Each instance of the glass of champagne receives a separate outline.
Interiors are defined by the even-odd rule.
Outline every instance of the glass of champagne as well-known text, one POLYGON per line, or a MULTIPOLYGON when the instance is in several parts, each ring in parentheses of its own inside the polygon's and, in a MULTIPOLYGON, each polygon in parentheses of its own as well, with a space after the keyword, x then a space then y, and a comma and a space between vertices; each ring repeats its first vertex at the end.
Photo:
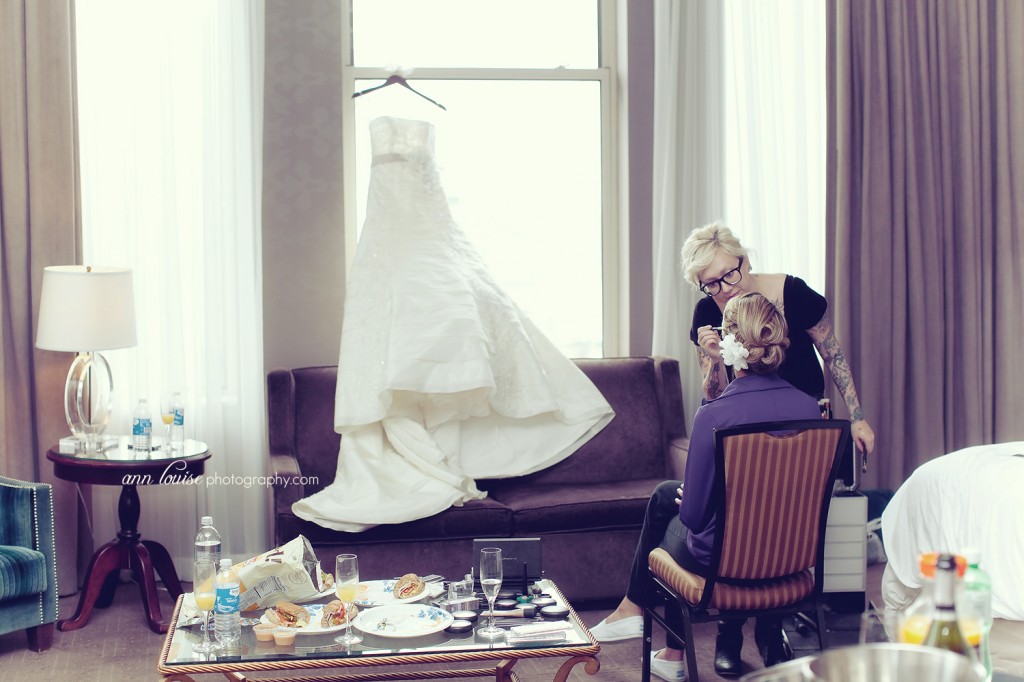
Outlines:
POLYGON ((494 609, 495 601, 503 580, 503 569, 502 554, 500 548, 485 548, 481 550, 479 571, 481 586, 489 606, 489 618, 487 626, 478 630, 477 634, 480 638, 488 640, 495 640, 503 638, 505 634, 504 630, 494 625, 494 609))
POLYGON ((336 556, 335 585, 335 591, 339 600, 344 603, 346 611, 346 633, 334 639, 335 642, 344 645, 348 648, 363 641, 361 637, 352 633, 351 620, 351 610, 357 595, 359 582, 358 557, 354 554, 341 554, 336 556))
POLYGON ((165 427, 165 441, 163 447, 164 450, 171 451, 172 447, 171 442, 171 426, 173 422, 175 414, 174 407, 175 397, 176 393, 168 392, 163 395, 161 403, 160 412, 161 419, 165 427))
POLYGON ((197 608, 203 612, 204 616, 203 632, 204 636, 202 642, 192 646, 194 652, 206 654, 219 650, 219 645, 210 641, 209 636, 209 624, 210 614, 215 604, 215 579, 217 567, 212 561, 195 561, 194 565, 193 580, 193 592, 197 608))

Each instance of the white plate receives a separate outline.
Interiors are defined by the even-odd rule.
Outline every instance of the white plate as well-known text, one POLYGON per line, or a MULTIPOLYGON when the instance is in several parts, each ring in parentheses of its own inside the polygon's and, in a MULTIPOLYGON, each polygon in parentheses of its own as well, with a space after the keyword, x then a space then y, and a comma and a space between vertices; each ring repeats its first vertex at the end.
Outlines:
POLYGON ((365 633, 383 637, 396 638, 420 637, 442 631, 454 622, 452 614, 439 608, 425 604, 398 604, 390 606, 384 606, 368 609, 359 613, 353 622, 354 626, 365 633))
POLYGON ((424 591, 415 596, 402 599, 395 597, 393 590, 397 580, 373 580, 360 582, 355 604, 361 607, 371 607, 410 603, 415 602, 430 595, 430 585, 426 586, 424 591))
MULTIPOLYGON (((293 628, 298 635, 309 635, 333 633, 345 628, 345 624, 324 628, 319 625, 324 604, 310 604, 302 607, 310 614, 310 622, 300 627, 293 628)), ((265 613, 261 616, 260 621, 267 624, 274 624, 265 613)))

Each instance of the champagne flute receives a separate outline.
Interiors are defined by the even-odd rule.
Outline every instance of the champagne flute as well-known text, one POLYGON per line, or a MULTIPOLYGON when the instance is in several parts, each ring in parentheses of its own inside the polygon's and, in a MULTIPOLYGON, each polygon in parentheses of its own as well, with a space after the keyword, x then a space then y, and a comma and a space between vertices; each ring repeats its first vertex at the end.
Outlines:
POLYGON ((489 606, 489 618, 487 626, 477 631, 477 635, 482 639, 495 640, 503 638, 505 634, 504 630, 494 625, 494 607, 496 598, 501 586, 503 577, 503 566, 501 548, 485 548, 481 550, 480 563, 480 578, 481 586, 489 606))
POLYGON ((168 392, 163 395, 161 403, 160 412, 161 419, 165 427, 165 440, 163 449, 169 451, 172 449, 171 444, 171 436, 170 432, 172 423, 173 423, 175 414, 174 405, 176 394, 168 392))
POLYGON ((203 642, 192 646, 194 652, 206 654, 219 650, 219 645, 210 641, 209 636, 209 618, 215 602, 215 579, 217 567, 212 561, 195 561, 194 565, 193 580, 193 592, 197 608, 203 612, 204 616, 203 635, 203 642))
POLYGON ((347 648, 362 641, 361 637, 352 633, 351 618, 351 611, 357 595, 359 580, 358 559, 356 554, 341 554, 336 556, 335 585, 335 591, 338 599, 344 603, 346 612, 346 633, 334 639, 335 643, 343 644, 347 648))

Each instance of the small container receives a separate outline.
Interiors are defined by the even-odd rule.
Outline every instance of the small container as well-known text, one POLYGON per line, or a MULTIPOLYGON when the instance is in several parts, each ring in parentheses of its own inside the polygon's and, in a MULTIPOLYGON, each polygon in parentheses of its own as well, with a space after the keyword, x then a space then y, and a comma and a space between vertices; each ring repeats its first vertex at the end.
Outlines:
POLYGON ((478 618, 478 613, 474 611, 464 610, 452 612, 452 616, 457 620, 461 620, 468 621, 471 623, 475 622, 478 618))
POLYGON ((253 626, 253 630, 255 637, 258 642, 269 642, 275 640, 274 633, 277 627, 273 625, 264 623, 260 623, 253 626))
POLYGON ((494 607, 495 611, 504 610, 510 610, 514 609, 518 606, 518 602, 513 598, 509 599, 498 599, 495 603, 494 607))
POLYGON ((532 603, 535 607, 542 608, 552 606, 556 604, 556 600, 553 598, 545 596, 538 596, 533 598, 532 603))
POLYGON ((296 635, 296 631, 294 628, 282 627, 276 627, 273 631, 273 637, 274 641, 277 646, 294 646, 296 635))
MULTIPOLYGON (((505 590, 506 591, 499 591, 496 597, 498 601, 505 600, 510 600, 515 601, 518 594, 517 592, 505 590)), ((513 606, 509 608, 514 608, 513 606)))
POLYGON ((540 615, 544 618, 557 619, 566 618, 569 614, 569 608, 562 606, 555 605, 553 606, 546 606, 540 610, 540 615))
POLYGON ((446 629, 447 632, 452 633, 463 633, 471 631, 473 628, 473 623, 468 620, 456 619, 446 629))

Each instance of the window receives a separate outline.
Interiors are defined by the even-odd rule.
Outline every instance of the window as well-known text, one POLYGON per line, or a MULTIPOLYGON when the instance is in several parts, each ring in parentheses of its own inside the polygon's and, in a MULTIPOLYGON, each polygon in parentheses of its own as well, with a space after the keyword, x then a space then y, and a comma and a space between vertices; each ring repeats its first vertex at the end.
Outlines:
POLYGON ((615 352, 617 308, 615 199, 612 70, 614 11, 608 0, 523 1, 499 4, 464 0, 351 0, 346 50, 345 81, 345 152, 347 253, 351 260, 363 220, 370 165, 369 122, 381 114, 430 121, 436 127, 436 158, 455 221, 474 243, 498 283, 564 354, 573 357, 597 357, 615 352), (350 94, 379 84, 396 71, 408 76, 411 85, 446 107, 446 112, 400 87, 389 87, 352 100, 350 94))

